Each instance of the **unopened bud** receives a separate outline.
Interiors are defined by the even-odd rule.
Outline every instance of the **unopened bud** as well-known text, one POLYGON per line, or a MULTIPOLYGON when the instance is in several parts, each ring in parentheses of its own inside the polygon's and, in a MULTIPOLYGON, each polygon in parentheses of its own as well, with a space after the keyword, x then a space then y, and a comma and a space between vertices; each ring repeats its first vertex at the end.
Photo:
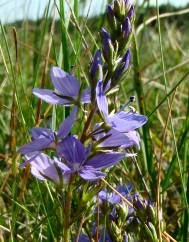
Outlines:
POLYGON ((108 5, 107 10, 107 16, 109 24, 111 27, 113 25, 114 17, 114 13, 113 9, 111 5, 108 5))
POLYGON ((147 212, 149 220, 154 224, 155 224, 156 220, 156 213, 154 207, 150 204, 148 204, 147 207, 147 212))
POLYGON ((151 222, 147 222, 149 223, 145 224, 145 228, 148 236, 149 236, 152 241, 153 242, 158 242, 158 240, 156 230, 154 226, 151 222))
POLYGON ((133 19, 135 14, 134 5, 131 5, 131 6, 128 12, 128 17, 130 20, 131 22, 133 19))
POLYGON ((124 223, 125 224, 126 219, 128 215, 128 206, 125 204, 118 203, 117 205, 116 203, 116 211, 118 215, 118 223, 121 227, 124 223))
POLYGON ((125 6, 127 13, 130 8, 130 6, 131 6, 133 1, 131 0, 124 0, 125 2, 125 6))
POLYGON ((122 233, 121 229, 117 226, 115 222, 112 221, 110 225, 110 231, 109 231, 111 235, 111 236, 113 239, 113 241, 121 241, 122 239, 122 233))
POLYGON ((108 64, 113 65, 114 59, 114 49, 110 36, 107 31, 103 28, 101 30, 101 34, 103 41, 103 54, 105 59, 108 64))
POLYGON ((126 42, 128 41, 130 33, 131 33, 132 29, 131 23, 129 18, 127 16, 126 19, 124 21, 122 26, 122 30, 123 36, 126 42))
POLYGON ((131 55, 130 53, 130 49, 128 49, 126 53, 118 65, 118 67, 116 69, 115 73, 113 77, 112 83, 113 85, 117 84, 118 80, 121 76, 123 74, 127 71, 130 63, 130 59, 131 55))
POLYGON ((100 79, 101 81, 103 77, 102 67, 101 52, 99 49, 95 54, 95 55, 92 62, 90 70, 91 86, 91 99, 94 100, 95 96, 95 90, 94 92, 97 83, 100 79))
POLYGON ((148 216, 146 209, 147 208, 147 204, 146 200, 141 200, 141 198, 137 196, 134 199, 133 204, 136 210, 136 213, 137 215, 140 219, 141 220, 145 222, 147 220, 148 216))
POLYGON ((102 65, 101 52, 100 50, 97 50, 94 56, 91 66, 90 71, 90 75, 93 82, 96 78, 97 71, 99 67, 99 65, 102 65))
POLYGON ((114 11, 117 17, 120 17, 121 15, 121 9, 120 0, 115 0, 114 3, 114 11))

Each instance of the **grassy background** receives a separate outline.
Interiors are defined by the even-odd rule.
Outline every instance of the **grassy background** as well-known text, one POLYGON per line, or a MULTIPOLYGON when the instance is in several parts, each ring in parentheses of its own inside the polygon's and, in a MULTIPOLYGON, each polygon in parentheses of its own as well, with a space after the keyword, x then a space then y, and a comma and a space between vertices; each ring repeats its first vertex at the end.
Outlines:
MULTIPOLYGON (((105 24, 105 19, 103 15, 92 19, 78 17, 79 2, 75 0, 71 12, 70 18, 64 17, 64 4, 58 4, 59 13, 61 20, 56 22, 53 17, 55 11, 47 6, 42 19, 32 22, 27 20, 1 26, 0 32, 0 150, 0 241, 60 241, 61 231, 62 211, 59 198, 53 185, 48 183, 40 183, 29 175, 28 170, 20 171, 18 167, 22 160, 16 151, 18 147, 29 141, 29 128, 50 121, 56 128, 55 113, 59 122, 66 114, 62 107, 53 108, 45 103, 41 103, 33 97, 31 91, 34 86, 40 87, 52 87, 49 78, 49 70, 51 65, 59 65, 65 70, 73 73, 83 82, 88 82, 88 68, 95 49, 100 45, 98 31, 101 26, 105 24)), ((163 213, 163 217, 166 224, 166 231, 179 241, 187 242, 189 217, 188 209, 189 189, 188 160, 189 156, 189 80, 188 71, 189 55, 188 38, 189 32, 187 19, 189 18, 188 14, 178 9, 162 7, 161 14, 171 11, 172 17, 166 15, 158 21, 157 9, 140 6, 136 11, 136 34, 132 44, 132 63, 130 73, 122 82, 119 94, 121 104, 126 103, 130 95, 136 94, 138 100, 134 105, 141 113, 145 113, 149 118, 148 124, 141 131, 143 143, 137 158, 137 163, 141 172, 142 176, 138 175, 138 170, 135 164, 130 161, 125 164, 121 164, 114 169, 114 179, 109 175, 109 182, 133 182, 136 191, 140 192, 145 197, 150 197, 151 201, 156 201, 158 177, 162 179, 160 189, 163 213), (153 22, 148 25, 148 19, 155 18, 153 22), (176 14, 181 11, 180 16, 176 14)))

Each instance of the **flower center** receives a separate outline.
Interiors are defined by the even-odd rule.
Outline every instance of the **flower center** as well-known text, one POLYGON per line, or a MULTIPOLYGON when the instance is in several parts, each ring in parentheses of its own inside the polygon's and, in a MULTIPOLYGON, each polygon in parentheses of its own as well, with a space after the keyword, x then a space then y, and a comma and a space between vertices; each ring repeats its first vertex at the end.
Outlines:
POLYGON ((80 163, 74 163, 73 165, 73 169, 76 171, 80 170, 80 163))

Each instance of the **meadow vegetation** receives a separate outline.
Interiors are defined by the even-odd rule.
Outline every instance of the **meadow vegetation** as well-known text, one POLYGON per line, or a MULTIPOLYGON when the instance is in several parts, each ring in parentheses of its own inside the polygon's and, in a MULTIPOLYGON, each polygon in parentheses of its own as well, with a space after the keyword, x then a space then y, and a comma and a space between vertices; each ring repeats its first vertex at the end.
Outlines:
MULTIPOLYGON (((58 5, 60 20, 54 20, 54 10, 47 5, 43 18, 36 21, 24 20, 18 23, 5 24, 0 26, 0 136, 0 241, 61 241, 63 216, 61 202, 55 186, 49 182, 41 182, 30 175, 29 168, 20 171, 19 166, 24 159, 17 152, 18 148, 30 140, 29 131, 32 126, 51 123, 54 128, 67 114, 69 110, 60 106, 55 107, 39 100, 32 95, 32 87, 44 87, 52 89, 49 73, 50 67, 57 65, 66 71, 74 74, 85 84, 89 84, 89 67, 96 49, 101 45, 98 30, 106 24, 105 14, 89 19, 78 16, 79 3, 75 0, 69 16, 64 16, 64 5, 58 5)), ((189 165, 188 161, 189 157, 189 54, 188 40, 189 32, 187 21, 189 12, 187 6, 185 9, 161 8, 160 15, 156 14, 158 9, 144 6, 136 6, 135 34, 132 40, 131 48, 132 58, 129 72, 122 80, 119 91, 119 99, 109 105, 117 105, 126 103, 130 96, 136 95, 136 102, 132 105, 142 114, 148 116, 148 123, 140 129, 142 144, 135 161, 128 159, 112 168, 106 179, 110 184, 133 184, 134 192, 138 192, 143 198, 147 198, 156 203, 158 178, 160 178, 160 196, 163 218, 167 233, 180 242, 186 242, 189 234, 189 211, 188 207, 189 193, 189 165), (168 12, 173 16, 166 15, 162 18, 157 17, 168 12), (154 21, 147 23, 154 16, 154 21)), ((167 237, 166 241, 172 241, 167 237)))

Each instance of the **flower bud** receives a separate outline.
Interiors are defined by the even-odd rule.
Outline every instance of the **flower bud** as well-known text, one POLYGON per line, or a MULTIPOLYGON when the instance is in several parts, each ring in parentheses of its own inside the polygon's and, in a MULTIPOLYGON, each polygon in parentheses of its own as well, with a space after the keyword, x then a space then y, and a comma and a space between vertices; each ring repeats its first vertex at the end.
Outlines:
POLYGON ((153 242, 158 242, 158 240, 156 230, 154 226, 151 222, 147 222, 149 223, 145 224, 145 228, 148 236, 149 236, 152 241, 153 242))
POLYGON ((127 218, 126 223, 126 231, 128 232, 137 233, 138 231, 138 230, 140 223, 139 219, 135 216, 129 216, 129 218, 127 218))
POLYGON ((132 5, 132 1, 130 0, 115 0, 114 3, 113 8, 114 14, 120 22, 121 21, 122 21, 124 17, 128 14, 129 10, 132 5))
POLYGON ((125 7, 128 13, 128 9, 129 10, 131 5, 133 1, 131 0, 124 0, 125 2, 125 7))
POLYGON ((115 0, 114 3, 114 11, 116 16, 119 17, 121 16, 121 7, 120 0, 115 0))
POLYGON ((129 242, 129 237, 126 233, 123 238, 123 241, 125 242, 129 242))
POLYGON ((143 202, 139 196, 138 196, 134 198, 134 205, 137 210, 141 210, 145 211, 146 210, 146 206, 143 202))
POLYGON ((112 67, 114 60, 114 48, 110 37, 107 31, 103 28, 101 30, 101 34, 103 41, 103 53, 104 57, 108 64, 110 64, 112 67))
POLYGON ((125 224, 126 219, 128 215, 128 206, 125 204, 118 203, 117 205, 116 203, 116 210, 118 217, 117 215, 118 219, 118 224, 121 226, 125 224))
POLYGON ((110 230, 109 231, 111 236, 114 242, 115 241, 122 241, 122 233, 121 229, 117 226, 115 222, 112 221, 110 224, 110 230))
POLYGON ((96 50, 98 51, 96 52, 92 62, 90 70, 91 84, 91 98, 93 101, 95 94, 96 93, 93 93, 95 89, 96 85, 98 81, 99 80, 101 79, 102 80, 103 73, 102 70, 102 65, 101 52, 100 50, 96 50))
POLYGON ((147 211, 146 207, 147 209, 147 204, 146 200, 141 200, 139 196, 138 196, 134 197, 134 199, 133 204, 136 210, 136 213, 137 215, 140 219, 141 220, 145 222, 146 221, 148 217, 147 211))
POLYGON ((129 234, 125 234, 123 238, 123 241, 126 242, 133 242, 132 236, 129 234))
POLYGON ((114 12, 112 6, 110 5, 108 5, 107 10, 107 15, 108 21, 110 25, 111 26, 112 26, 114 19, 113 21, 114 16, 114 12))
POLYGON ((126 43, 128 41, 130 33, 131 33, 132 29, 131 23, 129 18, 127 16, 123 23, 122 28, 123 37, 124 37, 126 43))
POLYGON ((99 67, 99 65, 102 65, 101 52, 100 50, 97 50, 94 56, 91 66, 90 71, 90 75, 93 82, 96 78, 97 71, 99 67))
POLYGON ((148 218, 154 225, 156 221, 156 213, 154 207, 150 204, 148 202, 147 209, 148 218))
POLYGON ((132 4, 128 12, 128 17, 130 20, 131 22, 133 20, 135 12, 134 7, 132 4))
POLYGON ((112 79, 112 85, 115 86, 117 84, 118 80, 121 76, 121 75, 125 73, 126 70, 127 72, 130 62, 131 53, 130 55, 130 49, 128 49, 126 53, 118 65, 118 66, 115 71, 114 75, 112 79))

